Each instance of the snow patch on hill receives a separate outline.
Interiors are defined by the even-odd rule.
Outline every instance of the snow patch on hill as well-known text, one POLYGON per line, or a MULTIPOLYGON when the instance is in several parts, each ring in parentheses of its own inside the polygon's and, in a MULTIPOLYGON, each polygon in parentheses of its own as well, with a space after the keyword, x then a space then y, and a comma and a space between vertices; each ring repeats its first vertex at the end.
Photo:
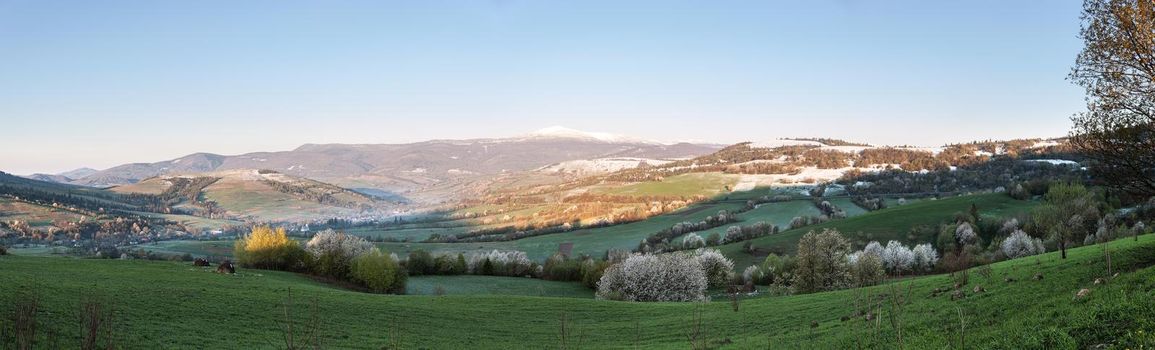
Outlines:
POLYGON ((789 146, 817 146, 821 147, 826 145, 819 142, 813 141, 791 140, 779 139, 781 140, 776 140, 752 142, 750 146, 760 148, 773 148, 789 146))
POLYGON ((561 126, 552 126, 535 131, 517 139, 572 139, 589 140, 610 143, 626 143, 649 144, 657 145, 664 143, 629 136, 600 132, 590 132, 573 129, 561 126))
POLYGON ((644 164, 656 166, 665 164, 672 161, 666 160, 639 158, 627 158, 607 158, 569 161, 553 164, 537 169, 538 172, 557 173, 565 173, 583 175, 603 174, 628 169, 636 168, 644 164))

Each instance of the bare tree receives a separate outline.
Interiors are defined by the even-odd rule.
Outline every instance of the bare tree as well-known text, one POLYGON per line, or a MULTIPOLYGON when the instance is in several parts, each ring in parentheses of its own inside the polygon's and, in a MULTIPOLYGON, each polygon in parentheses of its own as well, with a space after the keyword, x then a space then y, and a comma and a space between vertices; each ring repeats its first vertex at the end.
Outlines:
POLYGON ((1084 0, 1081 35, 1086 45, 1077 58, 1075 66, 1069 77, 1072 81, 1086 89, 1088 110, 1073 117, 1072 144, 1095 162, 1092 169, 1105 179, 1112 187, 1140 197, 1155 196, 1155 4, 1149 0, 1084 0))

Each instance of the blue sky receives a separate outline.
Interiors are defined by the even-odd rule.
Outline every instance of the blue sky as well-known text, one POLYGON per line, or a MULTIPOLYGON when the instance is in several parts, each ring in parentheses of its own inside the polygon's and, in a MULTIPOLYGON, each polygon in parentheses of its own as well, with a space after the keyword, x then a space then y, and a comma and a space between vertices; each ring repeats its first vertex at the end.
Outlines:
POLYGON ((666 141, 693 140, 724 142, 810 136, 835 137, 881 144, 934 145, 980 139, 1065 136, 1069 117, 1083 108, 1082 91, 1064 80, 1082 43, 1077 37, 1081 2, 1076 0, 888 1, 826 0, 804 1, 110 1, 0 0, 0 115, 5 131, 0 139, 0 170, 13 173, 56 172, 83 166, 101 168, 129 162, 158 161, 200 151, 228 154, 292 149, 303 143, 394 143, 438 139, 512 136, 553 125, 630 135, 666 141))

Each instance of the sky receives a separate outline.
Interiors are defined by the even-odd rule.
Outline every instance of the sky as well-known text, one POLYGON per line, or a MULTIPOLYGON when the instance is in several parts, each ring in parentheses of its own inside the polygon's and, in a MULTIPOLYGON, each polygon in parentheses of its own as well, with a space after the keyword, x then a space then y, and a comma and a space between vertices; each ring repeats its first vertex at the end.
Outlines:
POLYGON ((877 144, 930 146, 975 140, 1065 136, 1071 115, 1084 109, 1083 91, 1065 79, 1083 42, 1078 38, 1080 0, 992 0, 958 1, 892 0, 733 1, 292 1, 100 1, 0 0, 0 171, 19 174, 60 172, 84 166, 101 169, 125 163, 168 160, 199 151, 223 154, 289 150, 306 143, 401 143, 427 140, 515 136, 553 125, 667 141, 703 141, 726 143, 794 137, 830 137, 877 144))

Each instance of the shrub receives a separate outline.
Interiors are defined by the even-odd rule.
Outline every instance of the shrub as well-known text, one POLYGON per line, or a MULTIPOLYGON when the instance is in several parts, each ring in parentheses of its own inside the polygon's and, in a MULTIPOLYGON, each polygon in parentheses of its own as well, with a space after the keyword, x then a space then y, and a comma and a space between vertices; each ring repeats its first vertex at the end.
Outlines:
MULTIPOLYGON (((582 284, 588 288, 597 290, 597 282, 602 278, 606 269, 611 266, 611 262, 607 261, 597 261, 592 259, 588 259, 582 262, 580 271, 582 284)), ((621 260, 624 261, 625 257, 621 260)))
POLYGON ((439 255, 434 258, 434 270, 436 274, 443 275, 460 275, 466 273, 466 264, 463 255, 459 253, 458 255, 448 254, 443 254, 439 255))
POLYGON ((706 240, 707 245, 711 246, 715 246, 720 244, 721 242, 721 237, 719 233, 715 232, 714 232, 709 235, 708 236, 706 240))
POLYGON ((7 249, 4 245, 0 245, 0 255, 7 255, 7 249))
POLYGON ((377 250, 370 251, 351 260, 350 275, 354 281, 377 293, 393 293, 400 294, 404 293, 407 277, 405 271, 393 259, 377 250))
POLYGON ((427 275, 436 274, 436 268, 433 256, 427 251, 420 249, 409 252, 406 265, 409 275, 414 276, 427 275))
POLYGON ((724 236, 722 242, 725 243, 735 242, 741 240, 742 234, 742 228, 738 225, 734 225, 727 228, 724 236))
POLYGON ((288 238, 283 228, 273 229, 267 226, 259 226, 253 228, 250 233, 243 236, 234 246, 234 255, 241 266, 251 268, 296 271, 306 271, 311 262, 309 256, 300 246, 298 242, 288 238))
POLYGON ((854 256, 847 261, 851 266, 851 273, 853 277, 854 285, 859 287, 870 286, 880 283, 885 277, 886 272, 881 258, 874 254, 860 252, 856 252, 847 257, 854 256))
POLYGON ((1006 239, 1002 242, 1001 247, 1003 253, 1008 259, 1012 259, 1040 254, 1046 252, 1041 239, 1031 237, 1021 230, 1016 230, 1006 239))
POLYGON ((794 286, 799 292, 806 293, 833 290, 844 288, 851 284, 851 275, 846 256, 850 253, 850 243, 836 230, 827 229, 820 233, 810 232, 803 236, 798 244, 797 263, 794 281, 794 286))
POLYGON ((564 255, 560 253, 556 253, 547 259, 542 269, 541 279, 557 281, 577 281, 581 280, 581 266, 582 262, 578 260, 569 259, 564 255))
POLYGON ((764 279, 763 284, 776 284, 787 285, 792 282, 793 273, 796 267, 794 259, 788 256, 781 256, 774 254, 769 254, 759 268, 764 279))
POLYGON ((695 233, 688 233, 683 239, 682 243, 683 249, 695 249, 700 248, 706 246, 706 241, 699 235, 695 233))
POLYGON ((608 267, 598 283, 596 296, 600 299, 634 301, 701 301, 706 300, 705 292, 708 285, 707 278, 697 257, 688 253, 671 253, 659 255, 633 255, 621 263, 608 267))
POLYGON ((734 274, 733 270, 734 266, 733 262, 718 251, 714 249, 700 249, 696 251, 696 257, 707 279, 708 287, 713 288, 726 287, 733 278, 734 274))
POLYGON ((377 249, 373 244, 358 236, 338 232, 329 229, 316 233, 305 245, 305 250, 313 256, 314 262, 314 271, 320 275, 343 279, 347 276, 351 262, 355 257, 372 252, 377 249))
POLYGON ((742 282, 751 285, 761 283, 764 279, 764 275, 756 264, 748 267, 743 271, 742 278, 742 282))

